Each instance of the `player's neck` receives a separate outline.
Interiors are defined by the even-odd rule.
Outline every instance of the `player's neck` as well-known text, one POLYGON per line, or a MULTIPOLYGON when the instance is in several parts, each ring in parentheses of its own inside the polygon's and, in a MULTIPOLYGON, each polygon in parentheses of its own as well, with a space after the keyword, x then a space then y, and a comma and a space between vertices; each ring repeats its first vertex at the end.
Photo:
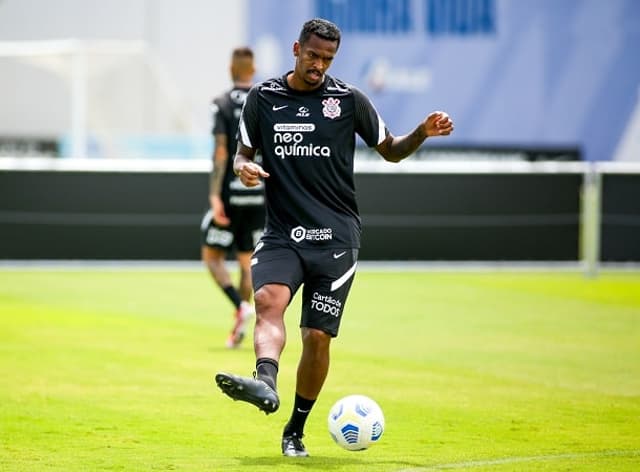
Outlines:
POLYGON ((323 86, 325 81, 326 75, 322 77, 324 78, 316 85, 311 85, 306 82, 298 77, 295 72, 291 72, 286 76, 287 85, 292 89, 296 91, 303 92, 311 92, 318 89, 323 86))
POLYGON ((234 81, 234 87, 239 88, 249 88, 253 85, 252 81, 244 81, 236 80, 238 81, 234 81))

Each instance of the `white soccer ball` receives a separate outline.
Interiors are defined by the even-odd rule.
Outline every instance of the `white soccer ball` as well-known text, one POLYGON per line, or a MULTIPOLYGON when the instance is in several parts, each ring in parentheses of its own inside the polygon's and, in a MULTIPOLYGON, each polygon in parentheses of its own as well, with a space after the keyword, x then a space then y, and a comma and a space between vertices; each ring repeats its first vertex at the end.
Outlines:
POLYGON ((336 443, 345 449, 352 451, 363 450, 378 442, 384 432, 385 422, 383 412, 377 403, 369 397, 361 395, 350 395, 337 401, 330 410, 328 417, 328 427, 330 434, 336 443))

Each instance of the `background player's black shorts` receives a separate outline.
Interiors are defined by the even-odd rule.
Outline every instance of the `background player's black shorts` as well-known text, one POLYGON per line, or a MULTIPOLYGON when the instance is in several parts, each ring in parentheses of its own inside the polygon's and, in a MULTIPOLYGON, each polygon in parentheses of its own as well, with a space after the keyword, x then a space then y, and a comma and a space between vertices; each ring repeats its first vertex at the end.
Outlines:
POLYGON ((275 283, 286 285, 290 288, 293 297, 301 285, 304 284, 302 296, 302 310, 300 326, 322 330, 333 337, 337 336, 346 302, 355 273, 357 263, 358 249, 351 248, 337 249, 301 249, 286 245, 275 245, 263 239, 257 246, 252 259, 252 279, 255 292, 264 284, 275 283))
POLYGON ((227 251, 234 249, 241 252, 247 252, 252 251, 260 238, 263 231, 265 220, 265 213, 264 206, 231 206, 227 207, 227 216, 231 219, 231 224, 226 227, 221 227, 215 224, 212 217, 212 211, 210 210, 204 215, 201 225, 201 244, 209 247, 221 249, 227 251))

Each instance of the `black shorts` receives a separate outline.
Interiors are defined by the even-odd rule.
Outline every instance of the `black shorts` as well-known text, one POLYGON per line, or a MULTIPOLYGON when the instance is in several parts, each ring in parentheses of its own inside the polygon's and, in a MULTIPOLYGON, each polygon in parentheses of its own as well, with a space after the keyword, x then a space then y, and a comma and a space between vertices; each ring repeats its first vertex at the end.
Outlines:
POLYGON ((232 207, 228 207, 227 216, 231 219, 231 224, 226 227, 222 227, 215 224, 212 217, 212 211, 210 210, 204 215, 201 225, 201 244, 209 247, 221 249, 227 251, 234 249, 240 252, 249 252, 253 250, 262 235, 265 221, 265 211, 263 206, 244 206, 232 207))
POLYGON ((300 249, 285 245, 275 245, 267 241, 261 241, 256 248, 252 260, 252 279, 255 292, 264 285, 274 283, 286 285, 291 289, 291 299, 303 283, 302 310, 300 326, 322 330, 333 337, 337 336, 345 305, 355 274, 359 249, 350 248, 338 249, 300 249))

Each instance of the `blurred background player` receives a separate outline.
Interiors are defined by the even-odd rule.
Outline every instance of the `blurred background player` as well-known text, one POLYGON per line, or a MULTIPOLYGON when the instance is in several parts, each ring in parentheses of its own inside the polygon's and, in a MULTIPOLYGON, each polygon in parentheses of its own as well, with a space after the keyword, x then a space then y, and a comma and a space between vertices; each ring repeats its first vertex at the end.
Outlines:
POLYGON ((226 347, 233 348, 238 347, 244 338, 247 321, 256 313, 251 303, 252 288, 250 262, 252 251, 261 235, 264 224, 264 196, 262 186, 250 188, 245 187, 235 175, 229 157, 235 154, 237 143, 236 135, 241 111, 247 94, 252 84, 255 71, 253 53, 250 48, 243 47, 232 50, 230 70, 233 83, 233 87, 213 100, 212 107, 213 123, 212 132, 214 137, 213 166, 210 176, 210 189, 209 193, 210 209, 204 217, 201 225, 202 235, 202 259, 215 281, 235 307, 234 325, 226 342, 226 347), (238 262, 240 275, 238 288, 234 287, 225 264, 226 256, 234 250, 238 262))

